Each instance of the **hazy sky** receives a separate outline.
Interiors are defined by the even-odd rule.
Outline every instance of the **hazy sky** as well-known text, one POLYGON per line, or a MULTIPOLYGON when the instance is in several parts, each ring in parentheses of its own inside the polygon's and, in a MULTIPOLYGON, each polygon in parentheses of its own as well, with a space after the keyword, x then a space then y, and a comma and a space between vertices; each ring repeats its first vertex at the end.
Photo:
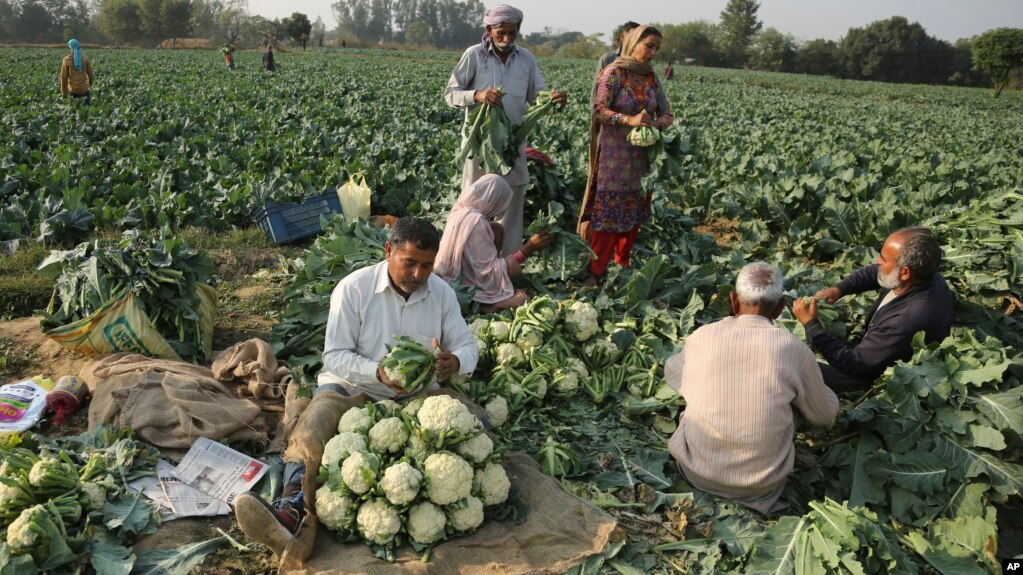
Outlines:
MULTIPOLYGON (((758 14, 766 27, 772 27, 803 40, 822 38, 838 40, 852 27, 857 27, 898 14, 921 24, 930 35, 949 41, 972 36, 997 27, 1023 28, 1023 0, 761 0, 758 14)), ((587 34, 602 32, 605 40, 615 26, 623 21, 680 23, 701 19, 717 22, 727 0, 662 0, 633 3, 607 0, 512 0, 506 2, 524 11, 523 33, 537 32, 548 26, 555 30, 580 31, 587 34)), ((285 17, 296 11, 306 13, 313 22, 320 15, 330 30, 336 26, 330 7, 330 0, 249 0, 250 12, 272 18, 285 17)), ((485 0, 484 4, 489 8, 501 2, 485 0)))

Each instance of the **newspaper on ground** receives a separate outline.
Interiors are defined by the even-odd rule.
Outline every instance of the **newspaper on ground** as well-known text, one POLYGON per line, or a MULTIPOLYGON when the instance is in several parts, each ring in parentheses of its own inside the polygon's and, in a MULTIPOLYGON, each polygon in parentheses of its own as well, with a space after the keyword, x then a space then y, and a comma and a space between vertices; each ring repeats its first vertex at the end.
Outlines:
POLYGON ((161 518, 165 521, 194 516, 208 516, 225 515, 231 512, 230 506, 225 502, 206 494, 191 486, 174 476, 174 465, 160 458, 157 463, 155 476, 147 476, 132 482, 131 486, 159 505, 161 518))
POLYGON ((228 504, 232 503, 236 496, 251 489, 262 477, 269 467, 265 464, 229 447, 200 436, 187 453, 184 458, 172 472, 173 476, 190 485, 196 489, 228 504))

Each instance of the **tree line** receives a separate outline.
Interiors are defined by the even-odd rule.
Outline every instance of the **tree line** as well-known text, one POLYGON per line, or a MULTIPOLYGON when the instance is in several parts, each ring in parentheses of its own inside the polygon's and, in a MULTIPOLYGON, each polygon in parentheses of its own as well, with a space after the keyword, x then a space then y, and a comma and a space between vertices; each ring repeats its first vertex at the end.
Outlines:
MULTIPOLYGON (((479 0, 338 0, 331 5, 338 28, 328 31, 321 18, 311 23, 306 15, 295 12, 288 18, 272 20, 249 12, 247 0, 0 0, 0 42, 57 43, 76 36, 82 42, 154 46, 169 38, 197 38, 254 47, 269 33, 282 40, 306 38, 315 45, 345 41, 351 45, 408 45, 422 48, 461 49, 480 40, 485 5, 479 0)), ((996 94, 1008 86, 1023 86, 1023 30, 1002 28, 952 43, 930 36, 920 24, 898 16, 850 29, 838 42, 821 38, 803 42, 774 28, 762 26, 758 0, 729 0, 718 22, 657 23, 664 37, 660 59, 687 64, 833 76, 847 79, 970 86, 995 86, 996 94)), ((546 28, 523 36, 520 42, 539 56, 597 58, 609 48, 602 35, 546 28)))

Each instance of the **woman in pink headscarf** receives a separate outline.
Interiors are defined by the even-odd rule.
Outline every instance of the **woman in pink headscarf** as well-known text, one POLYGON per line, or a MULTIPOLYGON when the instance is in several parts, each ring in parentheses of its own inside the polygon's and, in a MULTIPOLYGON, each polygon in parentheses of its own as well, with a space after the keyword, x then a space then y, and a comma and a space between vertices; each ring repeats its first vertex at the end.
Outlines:
POLYGON ((463 190, 447 219, 433 271, 450 282, 457 279, 461 284, 477 288, 472 299, 484 305, 480 308, 487 313, 521 305, 528 299, 524 291, 514 289, 510 277, 521 273, 521 265, 530 254, 549 245, 554 237, 546 233, 534 234, 524 245, 511 255, 501 258, 498 251, 503 238, 503 227, 492 220, 502 217, 512 201, 512 189, 505 179, 495 174, 487 174, 463 190))

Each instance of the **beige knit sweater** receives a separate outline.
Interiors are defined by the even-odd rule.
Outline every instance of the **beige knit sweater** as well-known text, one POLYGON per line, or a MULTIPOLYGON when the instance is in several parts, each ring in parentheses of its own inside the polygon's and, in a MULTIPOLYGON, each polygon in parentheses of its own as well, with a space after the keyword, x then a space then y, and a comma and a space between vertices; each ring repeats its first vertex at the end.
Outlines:
POLYGON ((697 329, 687 340, 683 352, 669 359, 666 366, 666 380, 685 398, 686 404, 677 429, 669 441, 669 449, 690 482, 696 487, 715 494, 734 498, 763 512, 768 510, 777 498, 794 463, 794 431, 793 408, 797 408, 810 423, 829 426, 837 414, 839 405, 836 395, 824 385, 814 354, 795 336, 777 327, 767 318, 757 315, 743 315, 738 317, 729 317, 697 329))

